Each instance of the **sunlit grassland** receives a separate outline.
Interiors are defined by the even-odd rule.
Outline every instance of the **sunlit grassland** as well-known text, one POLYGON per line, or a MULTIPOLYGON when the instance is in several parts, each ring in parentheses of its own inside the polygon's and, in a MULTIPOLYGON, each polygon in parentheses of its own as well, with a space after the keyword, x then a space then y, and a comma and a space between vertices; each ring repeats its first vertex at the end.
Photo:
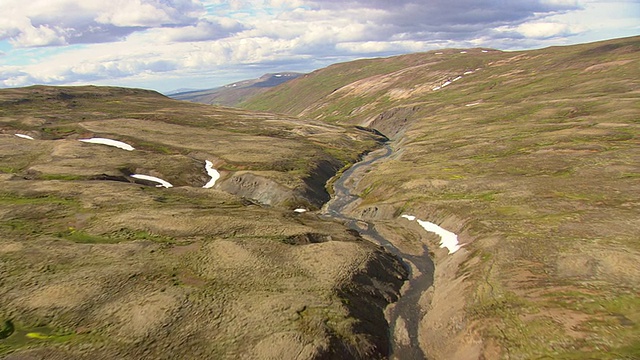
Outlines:
MULTIPOLYGON (((639 357, 640 349, 637 336, 640 312, 637 291, 640 275, 635 264, 640 258, 639 185, 640 92, 639 41, 637 37, 600 43, 510 53, 470 51, 464 55, 457 51, 411 55, 418 66, 406 72, 379 72, 358 84, 368 83, 356 93, 354 80, 344 76, 339 87, 334 84, 341 67, 332 68, 332 84, 337 90, 330 94, 320 92, 322 82, 329 80, 319 72, 309 79, 299 78, 298 85, 316 89, 318 97, 293 98, 296 107, 276 98, 283 95, 275 90, 256 99, 250 106, 272 99, 272 110, 353 124, 367 124, 399 134, 391 143, 396 152, 390 159, 373 167, 364 177, 358 188, 362 208, 385 204, 395 207, 397 216, 404 213, 434 217, 426 220, 460 219, 458 228, 450 229, 470 237, 461 239, 479 262, 463 271, 475 286, 467 307, 468 317, 486 326, 484 335, 498 340, 509 358, 606 359, 639 357), (431 89, 458 74, 463 77, 436 91, 431 89)), ((395 59, 406 64, 406 58, 395 59)))

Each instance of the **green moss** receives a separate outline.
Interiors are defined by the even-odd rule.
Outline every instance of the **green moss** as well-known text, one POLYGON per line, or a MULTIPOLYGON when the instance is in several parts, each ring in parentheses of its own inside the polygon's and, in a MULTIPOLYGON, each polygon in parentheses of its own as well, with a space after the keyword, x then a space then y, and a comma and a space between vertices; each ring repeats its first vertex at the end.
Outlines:
POLYGON ((48 127, 42 128, 45 134, 47 134, 51 137, 55 138, 66 137, 75 134, 81 133, 85 130, 80 127, 73 125, 60 125, 62 126, 48 127))
POLYGON ((36 339, 43 340, 53 338, 53 336, 42 334, 44 333, 34 332, 30 332, 25 335, 28 338, 32 339, 36 339))
POLYGON ((69 181, 80 180, 84 180, 88 177, 82 175, 66 174, 43 174, 38 176, 39 179, 44 180, 54 180, 69 181))
POLYGON ((15 219, 10 219, 0 222, 0 228, 9 233, 17 233, 27 235, 34 235, 42 233, 43 231, 41 224, 36 221, 32 219, 24 219, 19 218, 15 219))
POLYGON ((0 340, 8 337, 12 335, 15 329, 15 328, 11 320, 5 320, 2 328, 0 328, 0 340))
POLYGON ((468 192, 460 193, 454 192, 450 192, 437 194, 433 194, 434 198, 442 200, 477 200, 489 202, 495 200, 495 195, 496 197, 497 192, 491 191, 479 193, 468 192))
POLYGON ((146 230, 135 230, 126 228, 122 228, 108 235, 109 239, 114 239, 114 241, 124 241, 147 240, 162 243, 172 243, 176 241, 173 237, 162 235, 156 234, 146 230))
POLYGON ((47 326, 36 326, 38 327, 20 326, 16 326, 12 334, 4 340, 0 339, 0 355, 8 353, 27 347, 36 346, 40 343, 51 343, 53 344, 66 343, 77 340, 79 336, 72 332, 54 328, 47 326))
POLYGON ((5 205, 30 205, 47 204, 70 205, 78 205, 77 201, 73 199, 67 198, 62 198, 54 195, 48 194, 40 194, 28 196, 24 195, 20 195, 13 193, 8 193, 0 193, 0 204, 5 205))
POLYGON ((59 233, 58 236, 61 238, 78 243, 93 244, 116 243, 120 241, 120 240, 108 237, 90 234, 86 232, 81 230, 77 230, 73 228, 69 228, 67 231, 59 233))
POLYGON ((12 174, 18 172, 19 170, 18 168, 9 166, 0 166, 0 172, 3 173, 12 174))
POLYGON ((182 153, 177 149, 173 148, 164 144, 146 141, 136 140, 136 147, 140 150, 145 150, 154 152, 167 155, 172 155, 182 153))

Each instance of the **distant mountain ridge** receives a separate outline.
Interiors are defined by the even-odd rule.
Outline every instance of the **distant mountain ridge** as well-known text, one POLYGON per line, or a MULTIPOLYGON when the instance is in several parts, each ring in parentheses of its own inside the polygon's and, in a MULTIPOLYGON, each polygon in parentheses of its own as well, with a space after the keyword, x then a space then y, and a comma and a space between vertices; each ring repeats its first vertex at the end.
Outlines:
POLYGON ((268 73, 256 79, 245 80, 210 89, 192 90, 170 93, 166 95, 174 99, 213 105, 235 106, 246 99, 258 95, 271 88, 296 78, 305 74, 296 72, 279 72, 277 73, 268 73))

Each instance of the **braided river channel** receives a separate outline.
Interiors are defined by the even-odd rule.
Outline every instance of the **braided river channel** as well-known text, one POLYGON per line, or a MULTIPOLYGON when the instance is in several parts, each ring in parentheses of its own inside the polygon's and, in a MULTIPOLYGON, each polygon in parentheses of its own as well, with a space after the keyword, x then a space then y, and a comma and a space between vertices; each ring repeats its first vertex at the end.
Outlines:
POLYGON ((417 359, 425 359, 426 356, 419 345, 419 324, 425 314, 419 304, 420 297, 433 283, 434 265, 425 244, 421 255, 413 255, 402 252, 376 230, 375 223, 351 217, 346 212, 349 205, 359 198, 351 192, 357 185, 358 179, 356 174, 361 174, 373 165, 390 157, 394 151, 388 143, 383 148, 370 153, 343 173, 341 177, 334 183, 334 196, 324 207, 322 213, 323 217, 337 220, 344 223, 351 229, 358 231, 364 238, 384 247, 392 254, 398 257, 409 271, 409 278, 403 288, 403 293, 388 315, 389 328, 390 350, 389 358, 406 360, 417 359))

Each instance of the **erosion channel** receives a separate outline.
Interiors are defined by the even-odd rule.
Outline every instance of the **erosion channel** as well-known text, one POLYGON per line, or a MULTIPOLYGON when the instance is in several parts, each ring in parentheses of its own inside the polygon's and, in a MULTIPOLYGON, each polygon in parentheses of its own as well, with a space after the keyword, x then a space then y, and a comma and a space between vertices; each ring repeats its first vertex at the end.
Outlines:
POLYGON ((434 268, 433 261, 428 255, 428 249, 423 244, 423 255, 417 256, 402 252, 376 230, 374 223, 351 217, 347 213, 348 206, 359 198, 350 191, 357 186, 357 174, 361 173, 374 164, 387 158, 393 153, 391 146, 387 143, 383 148, 370 153, 343 173, 341 177, 334 182, 334 197, 323 207, 322 216, 343 222, 350 228, 359 232, 363 237, 384 247, 391 253, 401 259, 404 265, 410 273, 408 282, 404 286, 402 295, 388 314, 390 347, 390 358, 405 359, 422 359, 426 357, 419 345, 418 336, 419 324, 424 314, 419 305, 420 295, 432 285, 434 268))

